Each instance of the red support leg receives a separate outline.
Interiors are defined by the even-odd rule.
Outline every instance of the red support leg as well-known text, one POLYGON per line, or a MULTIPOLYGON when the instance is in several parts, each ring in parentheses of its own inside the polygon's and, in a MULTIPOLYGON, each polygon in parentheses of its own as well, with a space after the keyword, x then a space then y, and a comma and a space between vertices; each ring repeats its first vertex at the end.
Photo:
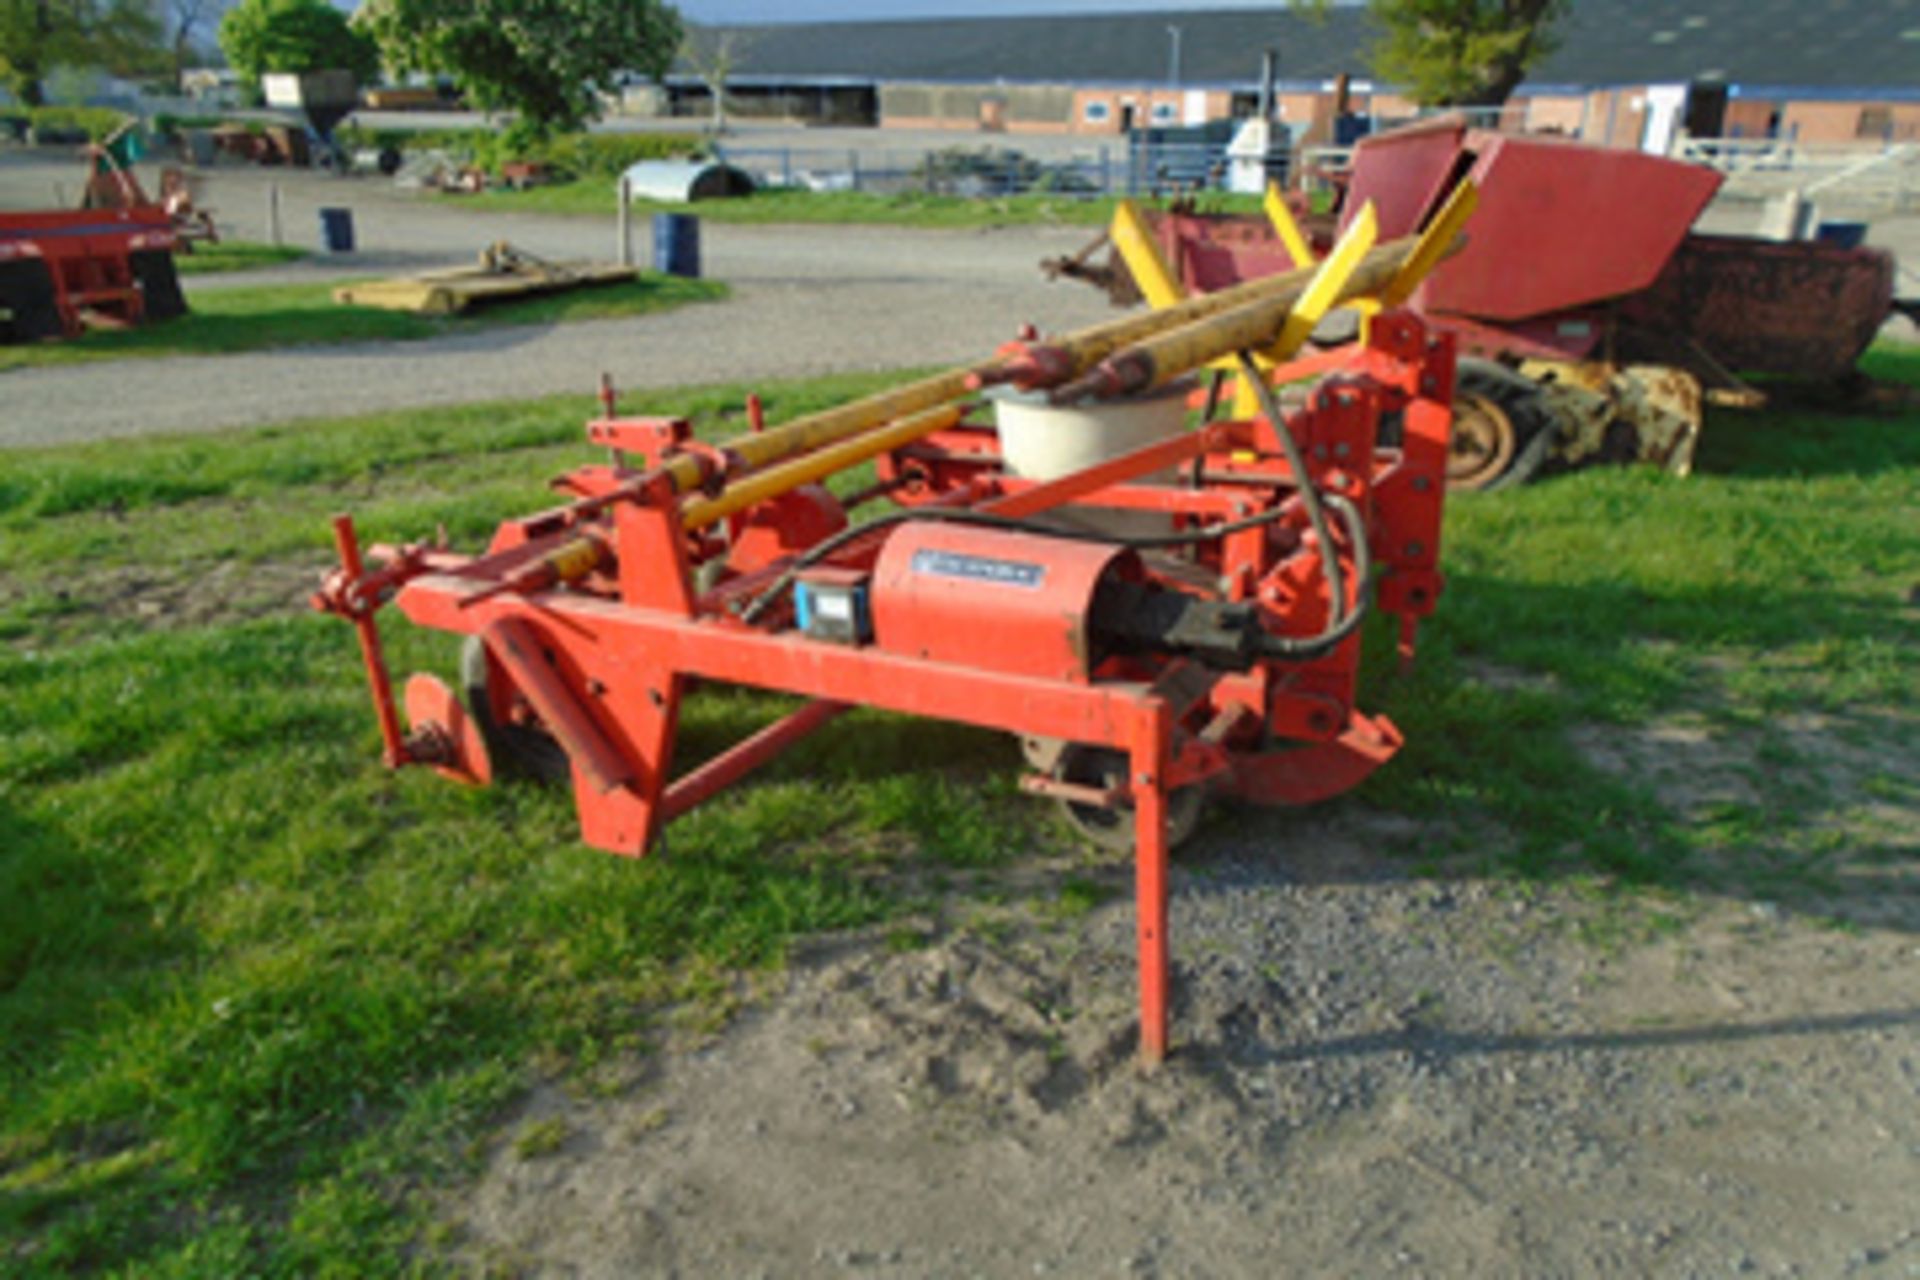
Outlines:
POLYGON ((1166 701, 1149 699, 1134 720, 1130 756, 1131 781, 1135 812, 1137 942, 1141 1007, 1141 1056, 1144 1064, 1150 1068, 1162 1062, 1168 1049, 1167 848, 1165 779, 1172 716, 1166 701))
MULTIPOLYGON (((408 760, 389 673, 386 666, 377 623, 371 604, 357 604, 351 616, 371 689, 383 746, 383 759, 388 768, 398 768, 408 760)), ((346 581, 349 585, 358 583, 364 576, 364 566, 351 516, 340 514, 333 519, 334 540, 346 581)))

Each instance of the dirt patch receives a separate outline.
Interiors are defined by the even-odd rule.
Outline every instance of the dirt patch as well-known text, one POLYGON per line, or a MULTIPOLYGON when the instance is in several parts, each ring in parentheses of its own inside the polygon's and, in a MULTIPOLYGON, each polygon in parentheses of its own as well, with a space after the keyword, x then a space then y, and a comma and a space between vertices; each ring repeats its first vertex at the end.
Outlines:
POLYGON ((99 634, 104 629, 131 626, 139 629, 174 630, 297 614, 320 581, 320 561, 309 555, 298 559, 246 561, 232 559, 148 565, 92 565, 47 584, 0 586, 0 611, 27 603, 31 611, 32 631, 14 640, 16 646, 42 647, 67 639, 99 634))
MULTIPOLYGON (((588 1102, 543 1089, 500 1140, 482 1179, 448 1209, 461 1221, 467 1262, 544 1274, 815 1276, 1418 1274, 1908 1274, 1920 1261, 1912 1188, 1920 1183, 1920 948, 1910 927, 1839 931, 1762 902, 1699 903, 1685 933, 1658 942, 1599 948, 1572 927, 1608 909, 1566 887, 1523 893, 1476 881, 1416 882, 1376 851, 1382 823, 1351 806, 1310 820, 1252 819, 1213 830, 1176 870, 1171 935, 1176 958, 1175 1057, 1155 1075, 1133 1062, 1133 932, 1124 867, 1100 873, 1114 897, 1080 917, 1014 905, 989 918, 958 902, 926 926, 931 945, 901 955, 881 932, 826 940, 796 960, 781 989, 705 1044, 660 1052, 626 1098, 588 1102), (511 1135, 528 1125, 564 1141, 516 1145, 511 1135)), ((1396 842, 1448 836, 1389 819, 1396 842)))
POLYGON ((1920 904, 1907 877, 1920 853, 1920 714, 1900 706, 1858 706, 1841 713, 1798 711, 1754 727, 1734 726, 1698 713, 1679 712, 1639 726, 1577 727, 1570 737, 1586 760, 1610 774, 1648 786, 1701 850, 1702 869, 1763 895, 1794 894, 1802 907, 1850 921, 1920 932, 1920 904))

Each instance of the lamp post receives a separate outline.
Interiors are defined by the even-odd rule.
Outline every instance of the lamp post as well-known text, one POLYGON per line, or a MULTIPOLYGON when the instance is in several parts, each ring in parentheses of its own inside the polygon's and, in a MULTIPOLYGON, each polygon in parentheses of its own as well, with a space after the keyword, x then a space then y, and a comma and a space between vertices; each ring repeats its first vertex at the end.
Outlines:
POLYGON ((1178 87, 1181 77, 1181 51, 1183 28, 1177 25, 1168 24, 1166 29, 1170 37, 1169 87, 1178 87))

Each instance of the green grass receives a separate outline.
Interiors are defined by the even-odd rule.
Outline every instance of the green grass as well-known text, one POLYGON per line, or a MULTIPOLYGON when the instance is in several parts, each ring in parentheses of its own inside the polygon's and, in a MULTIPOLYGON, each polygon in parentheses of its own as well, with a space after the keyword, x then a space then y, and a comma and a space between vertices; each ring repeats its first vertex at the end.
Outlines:
MULTIPOLYGON (((1394 682, 1384 660, 1372 668, 1409 746, 1361 792, 1368 802, 1420 814, 1465 813, 1496 821, 1508 834, 1505 843, 1464 845, 1458 852, 1490 871, 1531 876, 1578 869, 1633 883, 1676 885, 1722 874, 1749 891, 1774 874, 1788 887, 1837 887, 1828 794, 1813 769, 1766 770, 1758 782, 1763 808, 1743 830, 1725 818, 1680 822, 1651 783, 1599 770, 1565 736, 1577 724, 1632 728, 1688 712, 1759 743, 1763 769, 1767 726, 1791 711, 1840 715, 1870 734, 1903 736, 1891 715, 1920 698, 1920 647, 1907 597, 1920 581, 1920 417, 1791 411, 1764 413, 1713 412, 1691 480, 1646 469, 1590 470, 1496 496, 1449 503, 1444 549, 1448 588, 1416 675, 1394 682), (1502 689, 1467 677, 1487 663, 1538 683, 1502 689)), ((1920 349, 1881 349, 1869 354, 1865 367, 1879 377, 1920 386, 1920 349)))
MULTIPOLYGON (((816 192, 768 189, 743 198, 706 200, 689 205, 636 199, 633 206, 637 217, 659 212, 691 213, 713 222, 768 224, 879 224, 911 227, 960 229, 1041 224, 1062 224, 1094 227, 1107 225, 1117 201, 1112 197, 1084 197, 1055 193, 1030 193, 1003 197, 981 198, 913 192, 891 195, 861 192, 816 192)), ((612 182, 600 179, 556 184, 521 192, 493 190, 473 196, 443 197, 472 208, 607 217, 617 211, 617 194, 612 182)), ((1245 196, 1209 197, 1208 207, 1237 212, 1258 212, 1259 199, 1245 196)))
POLYGON ((279 266, 309 257, 307 250, 293 246, 244 241, 221 241, 216 243, 198 242, 191 252, 176 252, 174 259, 178 274, 185 276, 226 273, 279 266))
POLYGON ((414 341, 485 327, 552 324, 645 313, 727 296, 726 286, 718 282, 646 273, 637 281, 540 296, 486 307, 466 316, 434 317, 334 303, 331 291, 346 280, 307 284, 253 285, 198 291, 189 297, 190 313, 169 321, 117 331, 91 331, 74 340, 0 347, 0 374, 11 368, 63 365, 139 357, 225 354, 299 346, 368 341, 414 341))
MULTIPOLYGON (((370 540, 416 537, 443 523, 456 546, 476 546, 500 517, 552 502, 543 479, 595 455, 578 438, 593 403, 583 396, 0 455, 0 1098, 0 1270, 35 1275, 391 1274, 432 1256, 433 1190, 468 1175, 489 1134, 536 1158, 567 1139, 552 1123, 499 1133, 508 1105, 545 1074, 615 1089, 664 1032, 674 1002, 723 1008, 737 973, 779 965, 790 941, 810 931, 894 919, 880 946, 919 946, 913 886, 988 875, 1054 843, 1012 784, 1014 751, 997 735, 859 711, 671 828, 666 855, 629 862, 581 848, 566 795, 521 784, 468 792, 424 773, 384 771, 347 629, 298 609, 299 584, 327 561, 325 517, 350 507, 370 540), (179 592, 156 616, 137 606, 159 587, 179 592), (275 586, 258 608, 243 603, 256 578, 275 586)), ((1641 727, 1682 705, 1758 734, 1784 710, 1826 709, 1862 722, 1919 694, 1908 592, 1920 577, 1920 432, 1910 418, 1715 414, 1695 479, 1598 470, 1450 506, 1447 595, 1408 677, 1375 664, 1371 699, 1406 730, 1408 748, 1352 801, 1422 816, 1422 833, 1455 833, 1460 851, 1411 848, 1443 870, 1773 893, 1804 881, 1829 807, 1784 742, 1770 749, 1760 812, 1721 806, 1696 823, 1670 810, 1642 780, 1601 774, 1566 741, 1575 726, 1641 727), (1788 847, 1716 874, 1710 855, 1782 837, 1788 847), (1538 687, 1500 688, 1470 678, 1485 663, 1538 679, 1538 687)), ((779 713, 781 699, 707 688, 682 715, 682 761, 702 759, 779 713)), ((739 429, 745 387, 661 392, 627 408, 692 416, 710 436, 739 429)), ((897 380, 847 377, 762 388, 776 421, 897 380)), ((1040 897, 1044 917, 1068 922, 1108 896, 1110 876, 1082 866, 1040 897)), ((452 673, 450 638, 389 625, 392 666, 452 673)), ((1267 831, 1282 849, 1291 819, 1239 814, 1239 848, 1267 831)), ((1879 353, 1874 370, 1920 384, 1920 355, 1879 353)), ((1907 795, 1890 763, 1872 787, 1907 795)))

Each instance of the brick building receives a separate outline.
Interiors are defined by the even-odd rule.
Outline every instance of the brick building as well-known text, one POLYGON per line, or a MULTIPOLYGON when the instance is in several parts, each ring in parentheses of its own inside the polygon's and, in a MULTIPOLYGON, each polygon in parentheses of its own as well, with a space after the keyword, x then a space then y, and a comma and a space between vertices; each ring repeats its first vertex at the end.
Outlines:
MULTIPOLYGON (((1336 6, 1318 21, 1277 2, 1272 10, 1181 11, 797 24, 737 28, 738 73, 729 79, 729 108, 736 113, 962 131, 1111 135, 1144 125, 1185 124, 1249 115, 1257 109, 1263 51, 1278 56, 1278 112, 1306 142, 1331 138, 1336 78, 1351 76, 1350 111, 1385 121, 1411 114, 1410 102, 1366 78, 1367 51, 1377 37, 1361 8, 1336 6)), ((1664 151, 1682 129, 1694 136, 1789 137, 1806 143, 1920 140, 1920 0, 1576 0, 1559 48, 1516 93, 1503 122, 1511 126, 1555 130, 1599 142, 1664 151)), ((660 102, 671 114, 705 114, 708 90, 685 68, 669 78, 660 102)))

